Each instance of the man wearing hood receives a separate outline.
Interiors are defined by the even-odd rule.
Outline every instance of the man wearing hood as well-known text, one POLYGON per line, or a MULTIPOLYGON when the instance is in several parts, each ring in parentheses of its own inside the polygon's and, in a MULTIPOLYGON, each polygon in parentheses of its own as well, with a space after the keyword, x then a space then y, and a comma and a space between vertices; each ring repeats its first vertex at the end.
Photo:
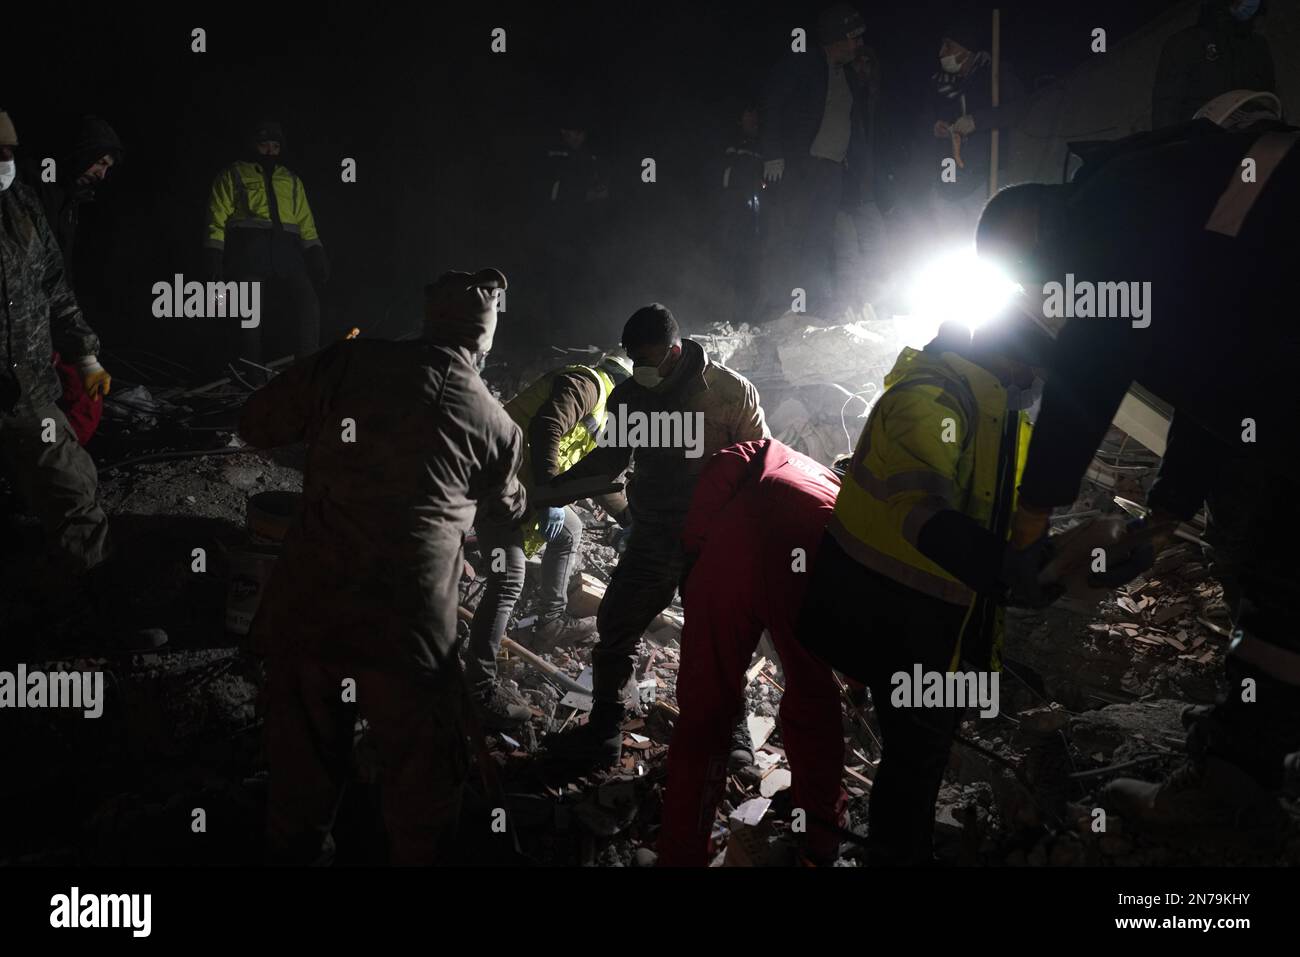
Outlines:
POLYGON ((328 264, 302 181, 284 164, 285 136, 278 121, 263 119, 249 133, 248 156, 223 170, 214 180, 208 206, 208 221, 205 245, 205 270, 210 281, 263 282, 282 292, 291 303, 296 324, 273 329, 264 337, 262 325, 239 329, 239 354, 253 362, 263 362, 264 345, 302 357, 317 350, 320 337, 320 315, 317 289, 328 280, 328 264))
MULTIPOLYGON (((50 173, 31 156, 23 166, 23 178, 36 192, 64 261, 65 278, 84 305, 84 290, 77 290, 75 270, 76 235, 82 206, 94 200, 96 189, 122 160, 123 150, 119 136, 106 121, 94 116, 85 116, 80 121, 75 137, 58 156, 50 173)), ((103 403, 86 392, 77 365, 56 351, 53 361, 64 390, 59 403, 80 443, 84 446, 94 434, 102 417, 103 403)))
POLYGON ((1274 63, 1268 42, 1256 29, 1263 10, 1262 0, 1205 0, 1197 24, 1170 36, 1162 48, 1153 94, 1151 128, 1157 129, 1189 121, 1200 107, 1214 97, 1232 90, 1243 89, 1276 93, 1274 63))
POLYGON ((327 862, 332 856, 331 825, 347 775, 356 712, 368 720, 382 765, 383 808, 394 863, 432 863, 441 857, 456 821, 468 763, 462 721, 464 687, 456 648, 463 537, 479 509, 503 524, 524 516, 525 494, 516 478, 522 447, 521 433, 479 378, 479 363, 491 347, 505 276, 489 268, 478 273, 448 272, 426 289, 424 336, 418 341, 344 340, 299 361, 250 398, 241 415, 240 434, 253 447, 266 448, 307 441, 303 511, 290 531, 259 611, 256 632, 266 636, 272 675, 266 734, 271 768, 268 834, 270 857, 283 863, 327 862))
POLYGON ((703 424, 695 447, 633 447, 614 438, 555 479, 554 484, 599 477, 616 478, 631 465, 635 467, 627 491, 633 530, 601 602, 597 615, 598 643, 593 656, 593 708, 588 725, 552 740, 547 749, 557 758, 592 768, 617 763, 621 752, 621 729, 642 634, 672 601, 686 566, 681 537, 696 483, 710 457, 726 446, 770 437, 756 388, 743 376, 711 360, 697 341, 681 338, 676 319, 668 308, 655 302, 634 312, 623 329, 622 344, 633 364, 633 378, 617 385, 609 397, 609 429, 628 437, 632 430, 621 431, 618 424, 665 413, 703 424))
MULTIPOLYGON (((129 607, 121 603, 126 566, 112 560, 107 517, 97 501, 97 471, 91 458, 79 445, 66 417, 55 403, 63 392, 50 358, 55 349, 74 364, 85 392, 96 400, 107 394, 112 379, 98 361, 99 339, 88 326, 65 277, 63 258, 33 188, 15 180, 16 130, 7 113, 0 111, 0 326, 0 453, 21 497, 40 520, 45 532, 47 560, 32 567, 31 589, 46 621, 55 619, 80 603, 69 599, 85 586, 93 619, 87 630, 96 637, 113 634, 129 607)), ((124 636, 129 643, 151 648, 167 640, 160 631, 146 636, 124 636)))

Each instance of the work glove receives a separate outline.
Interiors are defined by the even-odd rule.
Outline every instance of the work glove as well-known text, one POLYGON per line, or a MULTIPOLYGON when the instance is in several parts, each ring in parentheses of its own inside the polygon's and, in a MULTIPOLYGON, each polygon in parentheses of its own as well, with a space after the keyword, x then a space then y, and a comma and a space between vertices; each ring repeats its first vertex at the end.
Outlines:
POLYGON ((1058 599, 1064 592, 1064 586, 1058 583, 1042 584, 1039 580, 1040 573, 1054 555, 1055 547, 1051 538, 1045 531, 1040 537, 1026 548, 1019 548, 1013 543, 1008 543, 1004 550, 1000 580, 1005 589, 1003 603, 1013 606, 1037 609, 1045 607, 1058 599))
POLYGON ((109 394, 111 383, 111 376, 98 361, 96 356, 90 355, 77 360, 77 368, 82 380, 87 395, 93 399, 99 399, 109 394))
POLYGON ((1126 524, 1126 536, 1106 550, 1106 572, 1089 574, 1088 583, 1092 588, 1117 588, 1130 582, 1150 569, 1155 564, 1156 550, 1153 541, 1143 541, 1133 546, 1126 546, 1126 539, 1146 529, 1147 519, 1135 518, 1126 524), (1117 564, 1112 562, 1112 556, 1121 559, 1117 564))
POLYGON ((782 179, 785 167, 784 158, 778 158, 765 161, 764 165, 763 174, 764 179, 768 182, 774 183, 778 182, 782 179))
POLYGON ((314 283, 319 286, 325 285, 328 281, 330 275, 328 261, 323 246, 317 245, 306 248, 305 260, 308 273, 314 283))
POLYGON ((208 281, 218 282, 223 280, 223 264, 224 250, 216 248, 206 247, 203 252, 203 271, 208 281))
POLYGON ((964 115, 955 120, 951 125, 951 130, 963 136, 967 136, 975 130, 975 122, 972 116, 968 115, 964 115))
POLYGON ((560 507, 548 507, 542 525, 543 538, 548 542, 552 541, 562 532, 565 521, 565 510, 560 507))

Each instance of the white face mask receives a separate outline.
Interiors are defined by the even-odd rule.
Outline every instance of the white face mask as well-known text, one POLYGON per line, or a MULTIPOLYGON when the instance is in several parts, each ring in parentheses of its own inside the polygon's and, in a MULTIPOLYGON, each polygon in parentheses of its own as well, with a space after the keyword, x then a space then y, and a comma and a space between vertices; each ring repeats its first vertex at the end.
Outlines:
POLYGON ((0 193, 8 189, 16 177, 16 163, 12 160, 7 161, 0 161, 0 193))
POLYGON ((940 58, 941 69, 945 72, 951 74, 955 74, 959 72, 961 68, 961 64, 957 55, 948 55, 940 58))
POLYGON ((663 382, 663 378, 659 373, 657 367, 647 366, 636 366, 633 371, 633 379, 639 384, 647 388, 654 388, 663 382))

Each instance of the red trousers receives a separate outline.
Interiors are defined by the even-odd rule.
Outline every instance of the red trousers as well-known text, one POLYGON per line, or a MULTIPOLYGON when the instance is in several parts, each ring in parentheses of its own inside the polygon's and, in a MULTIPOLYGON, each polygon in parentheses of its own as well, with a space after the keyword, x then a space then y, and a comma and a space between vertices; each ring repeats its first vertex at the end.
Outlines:
POLYGON ((680 712, 671 741, 658 863, 665 866, 705 866, 709 860, 712 823, 724 790, 731 732, 744 706, 744 677, 764 628, 769 631, 784 670, 785 688, 779 711, 782 741, 791 767, 795 807, 806 811, 805 853, 816 862, 834 860, 840 838, 817 822, 838 822, 843 809, 843 745, 840 695, 831 670, 807 653, 793 636, 808 577, 808 570, 830 514, 824 503, 792 501, 799 489, 783 488, 786 500, 777 508, 765 486, 755 482, 729 501, 713 521, 707 542, 691 573, 684 596, 685 622, 676 692, 680 712), (796 549, 803 549, 807 564, 793 555, 796 549))

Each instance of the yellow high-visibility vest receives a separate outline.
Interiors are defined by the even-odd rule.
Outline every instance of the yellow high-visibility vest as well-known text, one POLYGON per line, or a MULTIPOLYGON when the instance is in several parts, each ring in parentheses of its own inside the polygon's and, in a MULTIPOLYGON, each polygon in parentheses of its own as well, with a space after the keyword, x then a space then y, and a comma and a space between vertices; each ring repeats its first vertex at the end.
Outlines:
MULTIPOLYGON (((556 474, 567 471, 597 447, 596 437, 605 425, 608 398, 615 384, 610 374, 600 368, 581 365, 571 365, 550 372, 534 382, 505 404, 505 411, 520 427, 523 434, 524 446, 518 479, 530 491, 534 485, 534 474, 528 428, 533 418, 551 395, 554 379, 559 375, 577 372, 589 375, 599 386, 599 395, 595 406, 561 438, 557 448, 556 474)), ((542 548, 544 542, 538 521, 534 521, 525 539, 525 554, 530 557, 542 548)))
MULTIPOLYGON (((261 165, 248 161, 238 161, 222 171, 214 180, 209 201, 206 246, 224 249, 228 229, 243 228, 268 230, 273 228, 265 177, 261 165)), ((322 245, 316 227, 303 184, 295 174, 283 165, 277 165, 270 176, 282 229, 299 237, 304 247, 322 245)))
MULTIPOLYGON (((886 390, 874 407, 853 454, 828 529, 848 555, 874 571, 935 599, 972 609, 976 593, 917 550, 920 529, 938 511, 955 509, 991 529, 995 510, 1014 511, 1016 493, 1027 457, 1031 425, 1025 413, 1008 410, 1006 390, 993 374, 952 352, 937 354, 905 348, 885 381, 886 390), (1007 415, 1018 415, 1014 449, 1002 448, 1007 415), (996 502, 1007 467, 1015 468, 1010 502, 996 502)), ((1001 631, 1000 608, 996 628, 1001 631)))

